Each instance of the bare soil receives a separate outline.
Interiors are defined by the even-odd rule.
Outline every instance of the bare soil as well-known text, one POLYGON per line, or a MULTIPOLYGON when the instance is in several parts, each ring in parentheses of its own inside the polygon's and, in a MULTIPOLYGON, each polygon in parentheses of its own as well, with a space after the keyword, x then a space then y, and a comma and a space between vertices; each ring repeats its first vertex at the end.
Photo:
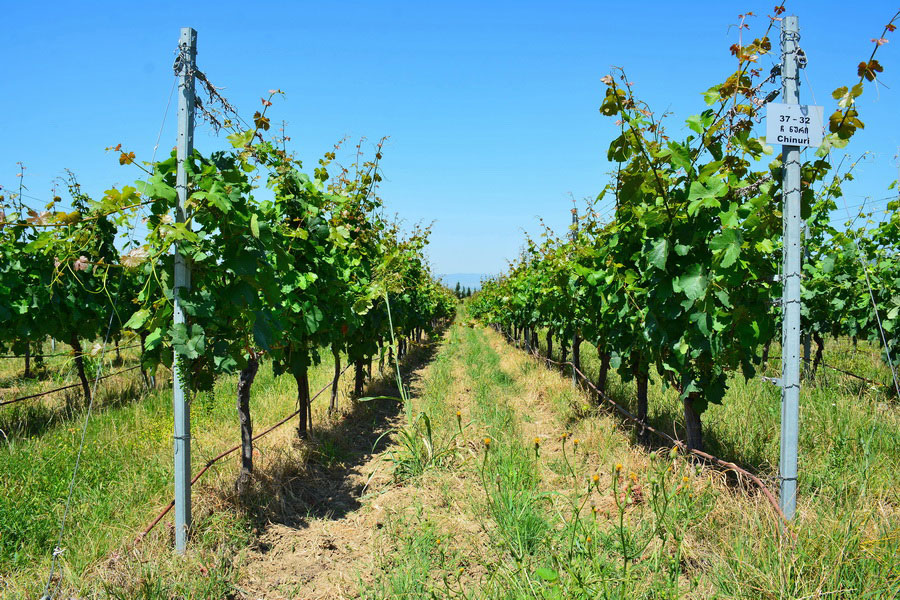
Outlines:
MULTIPOLYGON (((327 467, 315 458, 297 474, 272 467, 268 476, 277 487, 280 505, 261 515, 259 542, 238 563, 244 575, 240 583, 246 599, 332 599, 355 598, 375 579, 386 555, 394 549, 392 537, 397 526, 414 526, 423 513, 441 534, 443 543, 461 553, 465 572, 459 580, 464 588, 476 587, 488 576, 484 567, 495 562, 496 546, 491 544, 493 524, 480 504, 483 492, 476 468, 481 432, 469 428, 458 442, 460 461, 450 470, 431 470, 409 482, 397 485, 392 478, 387 455, 397 447, 390 433, 380 436, 406 422, 398 404, 387 401, 361 404, 321 437, 340 443, 345 454, 339 465, 327 467)), ((631 448, 625 435, 608 416, 585 420, 576 417, 590 409, 588 396, 555 371, 533 363, 533 359, 507 345, 497 333, 485 330, 493 350, 500 356, 502 369, 521 382, 517 396, 507 400, 515 408, 526 444, 540 443, 543 488, 556 492, 575 491, 569 470, 560 468, 568 458, 579 479, 586 481, 595 474, 609 480, 611 465, 621 461, 628 468, 642 468, 645 456, 631 448), (575 438, 582 450, 573 452, 575 438), (597 447, 610 450, 598 456, 597 447), (564 458, 562 434, 566 435, 564 458)), ((462 423, 470 422, 471 392, 475 385, 463 360, 456 358, 451 366, 454 381, 444 398, 452 411, 459 411, 462 423)), ((423 393, 431 359, 441 346, 420 350, 406 370, 414 399, 423 393)), ((600 516, 606 516, 612 500, 599 497, 593 499, 600 516)), ((366 390, 368 394, 397 394, 387 386, 379 390, 366 390)), ((559 497, 559 510, 568 505, 559 497)))
MULTIPOLYGON (((440 492, 426 492, 424 486, 395 484, 385 456, 395 448, 392 429, 404 426, 405 419, 400 405, 394 400, 376 400, 358 404, 328 431, 318 433, 318 443, 333 449, 332 464, 315 457, 299 472, 285 477, 284 471, 267 475, 277 479, 279 503, 263 514, 258 543, 239 562, 243 577, 239 585, 247 599, 337 599, 358 597, 360 586, 370 581, 384 540, 386 523, 393 514, 408 510, 415 504, 429 511, 440 511, 446 499, 440 492)), ((441 345, 433 344, 413 349, 402 368, 413 395, 420 393, 432 358, 441 345)), ((388 376, 365 391, 367 395, 399 395, 388 376)))

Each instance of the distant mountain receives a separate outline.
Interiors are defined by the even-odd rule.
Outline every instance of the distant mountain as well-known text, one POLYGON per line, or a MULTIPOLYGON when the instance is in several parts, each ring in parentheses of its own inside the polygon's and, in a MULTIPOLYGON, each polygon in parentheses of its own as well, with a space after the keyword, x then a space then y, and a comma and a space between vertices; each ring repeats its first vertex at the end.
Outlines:
POLYGON ((467 288, 471 288, 474 290, 480 289, 480 281, 487 275, 480 273, 453 273, 449 274, 439 274, 438 277, 444 285, 454 290, 456 283, 459 283, 461 287, 467 288))

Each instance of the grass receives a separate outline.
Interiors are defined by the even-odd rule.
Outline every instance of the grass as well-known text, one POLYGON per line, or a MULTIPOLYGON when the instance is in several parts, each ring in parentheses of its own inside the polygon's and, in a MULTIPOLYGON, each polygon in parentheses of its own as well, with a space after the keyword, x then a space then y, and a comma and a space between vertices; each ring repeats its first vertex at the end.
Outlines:
MULTIPOLYGON (((194 560, 198 571, 185 571, 167 558, 172 526, 165 520, 134 554, 128 551, 128 543, 169 500, 171 493, 173 424, 171 390, 161 387, 145 395, 131 395, 132 402, 109 402, 102 393, 89 425, 63 544, 64 589, 80 593, 97 592, 113 598, 124 593, 126 597, 222 597, 233 592, 228 582, 235 580, 228 558, 248 542, 252 519, 228 494, 237 468, 232 460, 224 460, 194 486, 194 560), (150 563, 134 557, 148 555, 156 557, 150 563), (129 575, 115 575, 122 569, 129 575), (198 579, 195 572, 207 573, 198 579)), ((3 598, 37 597, 43 589, 81 434, 82 412, 58 414, 35 433, 21 425, 0 449, 0 581, 3 598)), ((238 424, 234 412, 236 377, 223 378, 210 393, 199 393, 191 403, 194 472, 216 454, 238 442, 238 424)), ((270 364, 262 367, 253 388, 253 417, 256 431, 292 412, 297 401, 294 380, 273 377, 270 364)), ((311 372, 311 388, 315 392, 331 379, 331 365, 322 365, 311 372)), ((327 404, 320 399, 315 406, 315 421, 322 422, 327 404)), ((339 460, 339 451, 324 445, 322 451, 339 460)), ((262 454, 272 447, 265 437, 258 446, 262 454)), ((20 413, 7 421, 26 422, 20 413)), ((284 425, 285 438, 290 439, 290 425, 284 425)))
MULTIPOLYGON (((894 598, 900 593, 900 513, 893 465, 900 451, 897 406, 883 388, 868 386, 834 372, 821 371, 803 387, 802 413, 800 509, 789 534, 784 534, 769 505, 751 488, 736 485, 728 475, 700 467, 668 450, 638 445, 635 433, 572 386, 569 380, 503 343, 500 336, 484 329, 455 325, 422 396, 442 396, 449 411, 431 421, 435 436, 448 436, 459 430, 470 455, 448 469, 412 480, 412 485, 433 486, 435 481, 456 481, 451 510, 480 525, 478 540, 460 540, 456 562, 467 566, 460 578, 431 576, 417 588, 384 587, 392 573, 426 573, 429 563, 421 553, 407 553, 400 539, 391 565, 384 565, 367 597, 436 598, 894 598), (449 412, 460 406, 464 425, 458 426, 449 412)), ((724 405, 712 407, 704 416, 706 443, 714 453, 746 465, 772 484, 777 472, 779 391, 765 382, 734 379, 724 405)), ((883 381, 885 371, 868 350, 841 343, 826 351, 826 362, 883 381)), ((682 432, 677 397, 657 383, 650 388, 651 421, 669 432, 682 432)), ((612 374, 609 389, 627 405, 633 393, 630 387, 612 374)), ((598 364, 595 351, 585 343, 582 354, 586 372, 593 375, 598 364)), ((440 522, 442 508, 434 505, 428 515, 440 522)))
MULTIPOLYGON (((698 578, 724 597, 815 597, 824 592, 840 597, 893 597, 900 588, 900 570, 894 557, 900 554, 900 522, 898 518, 898 489, 893 465, 900 449, 900 418, 885 386, 861 386, 858 380, 821 369, 815 378, 806 381, 801 399, 800 507, 795 524, 796 540, 779 535, 762 508, 749 512, 743 498, 734 498, 729 487, 719 489, 722 496, 713 511, 689 530, 689 539, 696 538, 698 564, 705 566, 698 578)), ((722 405, 712 407, 704 416, 704 435, 709 451, 752 468, 776 490, 780 398, 777 388, 758 380, 745 381, 736 376, 722 405)), ((890 375, 873 350, 842 341, 831 344, 826 351, 825 362, 882 382, 890 375)), ((677 434, 683 432, 678 395, 655 382, 650 388, 650 421, 657 427, 677 434)), ((611 374, 610 393, 627 406, 634 394, 633 389, 611 374)), ((583 370, 593 378, 599 367, 596 350, 585 343, 582 352, 583 370)))
POLYGON ((437 588, 431 582, 440 571, 443 578, 456 571, 458 560, 457 553, 443 541, 437 525, 429 519, 422 506, 416 505, 413 515, 401 517, 390 521, 382 541, 383 545, 376 561, 379 575, 361 594, 360 598, 375 600, 390 598, 430 598, 437 588))
MULTIPOLYGON (((58 343, 54 352, 49 343, 44 343, 43 352, 52 356, 44 360, 41 367, 36 367, 32 358, 33 378, 24 378, 24 358, 0 359, 0 401, 6 401, 43 392, 76 383, 75 388, 5 406, 0 409, 0 437, 4 441, 37 435, 60 423, 71 421, 83 404, 82 392, 71 356, 69 346, 58 343)), ((144 386, 139 371, 135 370, 113 378, 104 380, 97 390, 95 405, 99 407, 125 404, 141 396, 141 390, 144 386)), ((139 349, 131 347, 138 342, 128 338, 122 342, 121 361, 117 360, 111 344, 103 358, 85 356, 86 373, 92 384, 98 369, 102 368, 102 375, 112 374, 138 365, 139 349)))
MULTIPOLYGON (((171 394, 160 388, 138 402, 103 402, 92 420, 63 558, 66 593, 79 598, 256 598, 244 592, 248 551, 273 520, 301 532, 319 519, 336 546, 363 545, 342 568, 357 575, 343 596, 366 598, 552 599, 591 598, 891 599, 900 595, 900 495, 894 467, 900 452, 900 419, 896 400, 883 388, 823 369, 804 385, 801 398, 801 477, 798 515, 786 534, 761 494, 724 473, 699 466, 669 449, 639 444, 634 431, 572 384, 571 379, 505 343, 499 334, 469 322, 464 308, 427 367, 407 383, 413 392, 405 406, 392 409, 391 431, 365 401, 318 432, 314 444, 294 444, 289 425, 259 445, 256 486, 248 498, 236 499, 231 491, 237 465, 227 461, 210 472, 195 491, 195 531, 190 554, 178 560, 171 555, 171 524, 163 524, 136 550, 125 544, 169 498, 171 475, 171 394), (352 485, 329 488, 326 506, 294 501, 316 485, 315 473, 348 473, 362 464, 362 454, 380 456, 390 474, 356 492, 352 485), (359 537, 368 513, 380 515, 369 537, 359 537), (342 527, 354 534, 341 539, 342 527)), ((18 432, 0 450, 0 596, 14 598, 40 595, 79 433, 77 414, 57 416, 37 433, 18 432)), ((712 453, 747 466, 774 487, 778 452, 779 390, 759 380, 733 379, 725 402, 704 414, 705 440, 712 453)), ((195 469, 238 437, 234 408, 235 380, 227 379, 192 403, 195 469)), ((294 409, 294 384, 263 367, 254 387, 253 412, 257 431, 294 409)), ((883 382, 886 371, 870 347, 837 341, 827 348, 825 362, 883 382)), ((650 387, 650 418, 655 426, 680 435, 682 428, 678 397, 655 381, 650 387)), ((334 587, 318 590, 294 579, 272 583, 264 597, 337 597, 334 587)), ((629 406, 634 390, 611 372, 610 393, 629 406)), ((598 365, 595 349, 583 345, 583 369, 593 378, 598 365)), ((327 365, 311 373, 314 390, 325 385, 331 370, 327 365)), ((325 419, 326 401, 315 407, 317 424, 325 419)), ((386 383, 370 393, 392 394, 386 383)))
MULTIPOLYGON (((890 393, 890 384, 875 386, 821 367, 816 376, 805 381, 801 393, 800 477, 799 488, 801 507, 807 498, 816 502, 815 510, 842 511, 852 507, 861 489, 865 487, 867 501, 874 505, 885 504, 896 507, 900 501, 900 489, 896 485, 895 463, 900 445, 900 407, 890 393)), ((716 456, 737 462, 760 475, 773 489, 777 489, 777 479, 780 427, 780 390, 758 378, 746 381, 739 375, 731 378, 727 395, 721 405, 712 405, 703 416, 704 440, 707 450, 716 456)), ((862 342, 856 348, 847 340, 829 341, 824 362, 878 381, 889 382, 890 370, 881 362, 876 349, 862 342)), ((683 438, 683 419, 676 391, 663 387, 656 378, 649 390, 650 422, 655 426, 683 438)), ((628 407, 634 395, 633 388, 611 373, 611 394, 628 407)), ((596 350, 585 342, 582 352, 583 371, 593 378, 600 367, 596 350)), ((764 375, 779 377, 777 362, 773 361, 764 375)))
POLYGON ((484 458, 479 472, 485 493, 487 510, 496 525, 505 549, 517 562, 522 562, 539 547, 549 528, 549 524, 542 509, 547 500, 539 488, 539 477, 531 450, 525 445, 514 409, 505 401, 517 383, 501 366, 499 356, 488 348, 484 339, 475 331, 467 330, 467 352, 464 358, 472 367, 471 376, 475 382, 473 402, 475 406, 473 417, 482 424, 487 433, 484 442, 484 458))

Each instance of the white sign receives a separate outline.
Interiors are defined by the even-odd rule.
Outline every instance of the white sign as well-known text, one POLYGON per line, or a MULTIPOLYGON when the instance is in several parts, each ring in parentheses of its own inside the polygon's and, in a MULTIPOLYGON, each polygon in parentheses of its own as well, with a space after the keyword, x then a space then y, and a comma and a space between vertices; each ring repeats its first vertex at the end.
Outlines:
POLYGON ((824 110, 822 106, 802 105, 775 103, 767 103, 767 112, 766 143, 772 145, 776 144, 811 147, 818 147, 822 144, 824 135, 824 110))

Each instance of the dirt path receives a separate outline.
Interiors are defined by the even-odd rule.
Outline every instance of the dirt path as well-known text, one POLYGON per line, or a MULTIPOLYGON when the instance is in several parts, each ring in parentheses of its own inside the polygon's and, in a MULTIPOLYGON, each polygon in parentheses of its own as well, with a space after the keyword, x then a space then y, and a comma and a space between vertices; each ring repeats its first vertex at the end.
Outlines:
MULTIPOLYGON (((409 489, 395 484, 386 457, 396 446, 391 431, 404 425, 405 419, 400 406, 393 400, 377 400, 359 404, 329 431, 320 432, 314 443, 318 448, 310 462, 299 473, 269 473, 269 477, 280 477, 277 509, 265 515, 257 544, 237 562, 243 574, 240 587, 245 598, 286 599, 357 598, 359 583, 368 580, 373 569, 378 534, 384 526, 386 511, 409 495, 409 489)), ((433 343, 414 350, 404 362, 405 381, 414 395, 420 393, 432 359, 441 346, 433 343)), ((366 395, 399 396, 388 375, 381 383, 367 389, 366 395)))
MULTIPOLYGON (((425 596, 432 590, 445 596, 448 576, 462 589, 481 589, 489 583, 498 560, 503 560, 502 538, 485 505, 484 486, 479 474, 484 438, 490 431, 482 410, 476 407, 480 393, 512 408, 511 430, 519 431, 517 442, 530 447, 537 438, 541 447, 540 485, 543 490, 563 493, 573 485, 568 472, 559 468, 563 463, 562 432, 566 433, 570 452, 573 438, 586 446, 614 448, 614 456, 583 453, 576 460, 585 475, 609 472, 604 465, 612 460, 630 465, 642 459, 611 421, 592 420, 587 424, 576 417, 587 407, 587 396, 572 388, 570 381, 504 343, 499 335, 480 326, 473 330, 457 322, 431 354, 423 354, 409 376, 415 412, 428 412, 436 430, 435 446, 450 450, 453 460, 442 468, 432 468, 403 483, 395 483, 389 458, 400 449, 396 436, 386 435, 372 451, 377 439, 392 428, 406 425, 406 418, 395 403, 364 403, 330 435, 341 458, 330 468, 317 459, 283 484, 283 509, 268 517, 256 547, 237 563, 244 575, 240 584, 246 598, 295 599, 425 596)), ((378 390, 370 393, 396 394, 396 390, 378 390)))
POLYGON ((314 464, 301 480, 285 483, 283 518, 270 522, 260 536, 257 545, 244 559, 246 578, 241 586, 249 598, 346 598, 358 571, 365 570, 369 560, 373 532, 379 526, 375 499, 388 489, 390 481, 382 460, 388 444, 380 443, 373 453, 372 433, 382 434, 402 424, 402 416, 397 412, 380 407, 376 429, 346 431, 350 451, 355 453, 349 463, 333 468, 314 464))
MULTIPOLYGON (((746 558, 730 556, 731 548, 752 548, 778 530, 763 499, 730 487, 720 472, 701 469, 674 452, 656 453, 632 444, 631 433, 556 370, 546 368, 541 361, 509 345, 492 329, 456 322, 440 342, 407 368, 412 398, 409 416, 394 402, 363 402, 331 430, 321 432, 312 458, 301 470, 271 470, 267 475, 279 490, 276 505, 261 512, 257 547, 238 557, 239 586, 243 599, 526 598, 603 597, 658 597, 709 598, 732 583, 731 572, 746 558), (407 478, 395 479, 394 467, 411 456, 404 439, 421 450, 427 446, 431 460, 407 478), (402 427, 408 436, 382 434, 402 427), (639 536, 644 544, 633 553, 639 536)), ((780 587, 759 568, 751 592, 780 587)), ((396 395, 394 389, 368 391, 396 395)))

